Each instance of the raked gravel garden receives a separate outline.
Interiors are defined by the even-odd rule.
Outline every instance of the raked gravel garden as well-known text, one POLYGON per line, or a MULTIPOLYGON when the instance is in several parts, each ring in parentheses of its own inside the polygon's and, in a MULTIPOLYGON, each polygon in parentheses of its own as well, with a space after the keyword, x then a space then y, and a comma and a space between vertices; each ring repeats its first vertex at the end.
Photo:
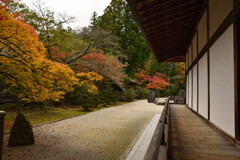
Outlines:
POLYGON ((78 160, 107 160, 124 159, 131 150, 143 131, 154 116, 156 114, 162 112, 163 106, 147 102, 147 100, 140 100, 119 106, 104 109, 61 121, 46 124, 33 127, 33 129, 35 140, 35 144, 26 146, 16 147, 7 147, 7 145, 9 134, 4 134, 3 160, 78 160))

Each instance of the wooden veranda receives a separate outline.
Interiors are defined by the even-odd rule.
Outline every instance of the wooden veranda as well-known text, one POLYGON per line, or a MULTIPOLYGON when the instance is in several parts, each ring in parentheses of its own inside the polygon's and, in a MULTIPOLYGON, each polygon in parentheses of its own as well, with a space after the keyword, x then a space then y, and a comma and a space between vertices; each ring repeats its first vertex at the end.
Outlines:
POLYGON ((240 144, 233 139, 229 139, 229 137, 222 132, 215 128, 211 124, 188 107, 184 104, 170 104, 168 99, 161 116, 157 129, 156 129, 150 145, 149 146, 147 152, 144 157, 144 160, 240 160, 240 144))
POLYGON ((240 160, 240 150, 235 144, 219 133, 207 124, 207 122, 202 119, 188 108, 184 105, 180 105, 174 104, 176 105, 170 105, 170 114, 169 140, 168 159, 171 160, 240 160))

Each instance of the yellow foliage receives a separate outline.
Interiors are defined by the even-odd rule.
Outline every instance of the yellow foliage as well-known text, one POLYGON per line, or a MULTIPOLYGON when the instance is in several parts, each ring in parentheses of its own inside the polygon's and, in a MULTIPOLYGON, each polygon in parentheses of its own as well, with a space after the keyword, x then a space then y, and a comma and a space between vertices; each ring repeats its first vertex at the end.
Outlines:
POLYGON ((88 91, 90 93, 94 94, 98 94, 98 89, 94 84, 95 81, 102 81, 103 77, 104 76, 102 76, 97 73, 93 71, 90 72, 81 72, 76 74, 76 76, 77 76, 82 79, 84 79, 79 82, 79 85, 81 85, 85 83, 87 83, 89 88, 88 91))
POLYGON ((88 91, 88 92, 94 94, 98 94, 98 88, 94 85, 89 85, 88 88, 89 86, 88 91))
POLYGON ((185 63, 183 62, 179 62, 177 66, 177 70, 176 68, 177 72, 177 76, 178 76, 180 80, 180 84, 181 82, 183 84, 185 81, 185 63))
POLYGON ((10 84, 13 89, 12 92, 18 94, 19 99, 23 101, 29 102, 34 101, 39 102, 43 102, 47 100, 53 100, 57 101, 62 98, 65 93, 73 90, 73 85, 77 84, 78 80, 75 75, 71 68, 67 65, 62 64, 50 61, 46 59, 45 54, 46 49, 45 49, 43 44, 39 40, 34 28, 25 23, 20 19, 15 17, 11 14, 0 4, 0 70, 0 74, 6 79, 6 83, 10 84))

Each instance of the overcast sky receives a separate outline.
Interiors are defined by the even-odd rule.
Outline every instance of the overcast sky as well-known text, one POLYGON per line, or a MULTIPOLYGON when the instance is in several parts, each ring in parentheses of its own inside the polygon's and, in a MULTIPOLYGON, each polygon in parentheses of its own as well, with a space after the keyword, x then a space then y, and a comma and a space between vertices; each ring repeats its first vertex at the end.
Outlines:
MULTIPOLYGON (((111 0, 44 0, 48 5, 49 6, 51 11, 54 11, 55 15, 57 13, 65 13, 68 15, 76 17, 76 21, 68 25, 72 27, 73 28, 75 28, 79 26, 81 27, 88 26, 89 24, 89 20, 94 10, 95 11, 99 14, 97 15, 102 15, 105 8, 110 4, 111 0)), ((32 5, 31 5, 34 0, 20 0, 27 5, 31 8, 32 8, 32 5)))

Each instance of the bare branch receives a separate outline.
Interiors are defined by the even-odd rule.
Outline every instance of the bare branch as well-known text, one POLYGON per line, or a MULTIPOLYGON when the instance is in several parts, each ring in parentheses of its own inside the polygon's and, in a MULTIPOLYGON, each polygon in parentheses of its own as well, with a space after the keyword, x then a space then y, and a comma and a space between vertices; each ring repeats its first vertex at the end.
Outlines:
POLYGON ((70 64, 75 61, 82 57, 88 53, 90 53, 94 51, 89 51, 89 50, 91 46, 90 44, 88 47, 84 52, 80 51, 74 53, 68 58, 67 63, 68 64, 70 64), (81 53, 83 54, 80 54, 81 53))
POLYGON ((58 25, 68 23, 66 24, 74 22, 76 19, 74 16, 70 16, 65 13, 58 13, 58 22, 59 20, 58 25))

